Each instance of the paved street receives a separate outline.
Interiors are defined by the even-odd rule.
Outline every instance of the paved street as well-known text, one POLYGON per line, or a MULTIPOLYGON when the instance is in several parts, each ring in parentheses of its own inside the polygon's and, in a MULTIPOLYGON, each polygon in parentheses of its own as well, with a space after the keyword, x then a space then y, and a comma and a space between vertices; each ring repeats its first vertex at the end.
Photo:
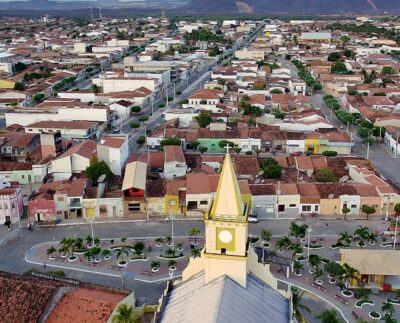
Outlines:
MULTIPOLYGON (((369 158, 375 167, 377 171, 387 179, 400 188, 400 158, 394 158, 393 154, 389 153, 385 146, 381 144, 375 143, 370 146, 369 158)), ((311 101, 314 106, 320 109, 327 119, 340 131, 347 131, 346 127, 340 122, 323 101, 323 97, 325 93, 321 91, 312 95, 311 101)), ((361 139, 357 134, 357 127, 352 128, 350 125, 349 134, 354 139, 353 155, 365 158, 367 158, 367 147, 363 144, 361 139)), ((297 68, 290 62, 281 57, 282 67, 291 69, 292 75, 297 75, 297 68)))

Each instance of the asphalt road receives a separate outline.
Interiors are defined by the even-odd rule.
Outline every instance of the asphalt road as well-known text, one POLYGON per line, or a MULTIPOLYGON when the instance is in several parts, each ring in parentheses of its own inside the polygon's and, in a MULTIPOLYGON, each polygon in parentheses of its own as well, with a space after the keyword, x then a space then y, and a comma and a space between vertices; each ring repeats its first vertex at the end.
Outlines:
MULTIPOLYGON (((352 155, 365 158, 369 158, 379 173, 385 178, 390 180, 395 185, 400 188, 400 159, 395 157, 390 153, 388 151, 384 144, 375 143, 370 146, 369 156, 367 156, 367 146, 363 144, 361 139, 357 134, 357 127, 349 126, 349 135, 354 139, 354 145, 352 149, 352 155)), ((312 95, 311 100, 312 104, 320 110, 331 123, 334 126, 340 131, 345 132, 347 131, 347 127, 340 122, 323 101, 324 92, 321 91, 312 95)), ((293 75, 297 75, 297 69, 291 62, 281 58, 282 66, 290 69, 293 75)))

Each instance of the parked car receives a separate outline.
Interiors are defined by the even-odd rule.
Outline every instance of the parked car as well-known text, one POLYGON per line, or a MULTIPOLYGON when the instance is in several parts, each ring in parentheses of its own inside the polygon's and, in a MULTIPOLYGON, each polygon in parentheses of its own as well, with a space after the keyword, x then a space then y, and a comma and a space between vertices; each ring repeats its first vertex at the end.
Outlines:
POLYGON ((248 222, 251 223, 258 223, 259 221, 257 217, 255 216, 249 216, 248 218, 248 222))
POLYGON ((120 128, 115 128, 111 131, 115 134, 120 133, 120 128))
POLYGON ((292 156, 300 156, 303 154, 300 152, 294 152, 293 151, 292 156))

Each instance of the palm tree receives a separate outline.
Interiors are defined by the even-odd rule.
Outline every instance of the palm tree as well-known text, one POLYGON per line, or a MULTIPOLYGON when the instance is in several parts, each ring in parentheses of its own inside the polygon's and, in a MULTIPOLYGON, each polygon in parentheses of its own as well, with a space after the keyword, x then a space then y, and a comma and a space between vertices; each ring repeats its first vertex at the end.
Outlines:
POLYGON ((93 240, 92 236, 91 235, 87 235, 89 236, 86 236, 85 241, 87 245, 91 245, 93 240))
POLYGON ((111 251, 108 249, 103 249, 101 253, 103 257, 107 257, 111 255, 111 251))
POLYGON ((194 237, 194 243, 197 244, 197 237, 200 233, 200 230, 194 227, 190 229, 189 232, 189 237, 194 237))
POLYGON ((290 247, 292 243, 290 239, 288 238, 290 237, 284 236, 283 238, 279 239, 276 243, 276 247, 280 249, 287 248, 289 248, 290 247))
POLYGON ((158 261, 152 261, 151 264, 150 263, 152 270, 153 268, 155 269, 159 269, 160 265, 160 262, 158 261))
POLYGON ((62 245, 64 246, 61 246, 60 250, 59 248, 58 251, 60 254, 61 252, 63 256, 67 256, 69 250, 66 245, 62 245))
POLYGON ((129 254, 125 247, 123 245, 122 247, 116 250, 117 259, 121 258, 121 261, 124 261, 124 253, 128 258, 129 254))
POLYGON ((372 232, 368 235, 368 239, 367 237, 369 243, 371 244, 375 244, 377 241, 377 234, 376 234, 372 232))
POLYGON ((88 260, 86 261, 90 261, 93 257, 92 250, 87 250, 84 254, 84 257, 88 260))
POLYGON ((337 318, 337 314, 335 310, 336 309, 325 309, 320 315, 315 318, 319 319, 322 323, 338 323, 343 322, 337 318))
POLYGON ((308 226, 304 224, 302 225, 298 225, 293 220, 290 224, 290 235, 295 237, 297 241, 298 242, 300 238, 304 238, 306 234, 308 226))
POLYGON ((183 249, 183 243, 181 242, 176 244, 178 250, 179 249, 183 249))
POLYGON ((292 260, 294 259, 297 254, 301 254, 303 252, 303 248, 299 245, 301 244, 293 244, 290 248, 292 251, 292 260))
POLYGON ((262 229, 260 233, 260 238, 265 242, 270 241, 272 237, 272 235, 270 231, 265 229, 262 229))
POLYGON ((172 237, 171 236, 167 236, 165 239, 166 243, 169 245, 173 244, 172 243, 172 237))
POLYGON ((320 266, 321 262, 321 258, 317 255, 313 254, 314 255, 310 255, 309 260, 309 264, 314 268, 316 268, 320 266))
POLYGON ((96 245, 100 245, 100 240, 97 236, 94 240, 94 244, 96 245))
POLYGON ((177 263, 177 262, 173 260, 169 260, 167 263, 169 268, 171 267, 175 267, 177 263))
POLYGON ((112 323, 138 323, 141 321, 140 320, 133 306, 129 306, 125 303, 123 303, 118 306, 116 314, 112 317, 112 323))
POLYGON ((156 240, 155 238, 155 243, 158 244, 162 245, 162 244, 164 240, 163 238, 157 238, 156 240))
POLYGON ((51 246, 51 247, 47 249, 46 254, 50 256, 51 258, 56 251, 57 253, 57 249, 53 246, 51 246))
POLYGON ((361 288, 357 290, 356 290, 355 294, 358 299, 367 301, 368 299, 369 301, 369 295, 370 297, 371 290, 365 289, 366 288, 361 288))
POLYGON ((363 249, 361 248, 365 245, 364 240, 367 240, 369 235, 369 228, 364 226, 361 226, 361 225, 355 230, 354 235, 358 241, 360 248, 363 249))
POLYGON ((84 249, 83 248, 83 239, 81 238, 76 238, 75 241, 75 249, 80 250, 84 249))
POLYGON ((302 322, 303 321, 301 311, 305 311, 309 313, 311 312, 310 308, 303 304, 302 303, 302 297, 304 293, 304 291, 294 287, 292 287, 292 297, 293 313, 298 322, 302 322))
POLYGON ((351 246, 350 245, 353 239, 353 237, 345 231, 345 232, 340 233, 340 235, 338 241, 339 242, 346 244, 347 246, 351 246))
POLYGON ((384 322, 387 323, 397 323, 397 320, 393 318, 392 317, 391 315, 387 314, 386 313, 383 317, 384 322))
POLYGON ((172 255, 172 258, 175 254, 175 250, 174 250, 170 248, 169 247, 166 251, 165 249, 165 254, 167 257, 171 257, 172 255))
POLYGON ((326 273, 327 273, 334 279, 340 275, 342 274, 343 270, 341 266, 337 263, 333 261, 331 261, 326 264, 325 263, 324 269, 326 273))
POLYGON ((199 249, 198 248, 195 248, 191 249, 191 256, 194 258, 200 257, 201 253, 199 249))
POLYGON ((139 255, 143 254, 143 249, 144 251, 145 246, 143 242, 136 242, 133 247, 133 250, 134 248, 136 254, 139 255))
POLYGON ((346 288, 348 288, 348 284, 353 280, 358 280, 358 276, 359 272, 355 269, 351 267, 347 264, 345 263, 342 267, 344 272, 343 273, 343 277, 345 281, 346 288))
POLYGON ((312 275, 315 282, 318 278, 320 278, 324 273, 324 272, 319 266, 315 268, 313 273, 312 275))
POLYGON ((125 245, 125 243, 127 239, 128 238, 125 237, 121 238, 121 241, 122 245, 125 245))
POLYGON ((394 307, 393 304, 387 301, 385 301, 382 305, 382 311, 384 314, 388 314, 390 316, 392 315, 394 311, 394 307))
POLYGON ((299 261, 295 261, 293 264, 293 269, 296 274, 300 274, 303 269, 304 271, 304 265, 299 261))

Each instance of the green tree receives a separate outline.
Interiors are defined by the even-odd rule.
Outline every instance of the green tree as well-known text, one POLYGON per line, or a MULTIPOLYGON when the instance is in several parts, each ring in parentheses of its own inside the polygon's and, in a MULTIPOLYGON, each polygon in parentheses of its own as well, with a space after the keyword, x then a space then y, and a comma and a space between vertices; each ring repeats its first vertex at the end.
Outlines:
POLYGON ((218 144, 220 148, 224 148, 228 145, 231 149, 232 148, 234 147, 234 143, 226 140, 223 140, 218 143, 218 144))
POLYGON ((316 317, 318 319, 323 323, 341 323, 342 321, 337 317, 337 313, 335 309, 325 309, 321 314, 316 317))
POLYGON ((367 205, 363 205, 362 208, 362 212, 366 214, 367 221, 369 219, 369 215, 374 214, 376 210, 374 209, 376 208, 367 205))
POLYGON ((361 225, 355 230, 354 235, 355 239, 357 240, 359 245, 361 249, 365 245, 364 241, 368 239, 369 235, 369 228, 365 226, 361 226, 361 225))
MULTIPOLYGON (((353 237, 345 231, 340 233, 338 241, 339 241, 344 244, 348 246, 350 246, 351 243, 353 239, 353 237)), ((349 213, 350 211, 348 208, 346 213, 349 213)), ((343 213, 345 212, 342 209, 343 213)))
POLYGON ((344 50, 343 54, 348 58, 353 57, 355 55, 354 52, 348 49, 344 50))
POLYGON ((200 127, 203 128, 207 127, 212 121, 211 112, 207 111, 201 111, 198 116, 194 117, 194 119, 198 122, 200 127))
POLYGON ((131 108, 131 112, 133 113, 137 113, 141 111, 141 107, 139 106, 134 106, 131 108))
POLYGON ((167 138, 165 139, 160 141, 160 145, 163 147, 164 146, 170 146, 168 145, 177 146, 181 146, 182 144, 182 143, 181 139, 177 138, 167 138))
POLYGON ((115 315, 112 316, 112 323, 139 323, 140 319, 132 305, 128 305, 125 303, 120 303, 118 307, 115 315))
POLYGON ((311 312, 310 308, 305 305, 302 303, 304 292, 304 291, 299 289, 295 287, 292 287, 291 292, 292 290, 292 298, 293 314, 297 321, 300 322, 304 322, 304 320, 303 316, 301 312, 304 311, 309 313, 311 312))
POLYGON ((262 168, 263 173, 264 177, 268 178, 269 179, 276 179, 281 177, 282 172, 282 168, 280 165, 276 164, 272 164, 262 168))
POLYGON ((317 171, 315 176, 318 182, 335 182, 336 180, 336 176, 333 170, 329 168, 323 168, 317 171))
POLYGON ((91 88, 94 93, 96 94, 100 92, 100 88, 95 84, 93 84, 91 88))
POLYGON ((24 84, 20 82, 16 82, 14 86, 14 90, 21 91, 23 91, 25 88, 24 84))
POLYGON ((382 309, 381 307, 383 313, 386 314, 390 315, 391 316, 394 312, 394 308, 393 304, 387 301, 385 301, 384 303, 383 301, 382 307, 382 309))
POLYGON ((145 142, 146 141, 145 136, 141 136, 137 139, 136 143, 139 145, 143 145, 145 142))
POLYGON ((343 62, 337 61, 339 62, 335 62, 331 67, 331 73, 335 73, 342 74, 348 73, 348 71, 345 64, 343 62))
POLYGON ((381 127, 377 126, 373 128, 372 132, 373 136, 377 137, 384 138, 386 131, 385 127, 381 127))
POLYGON ((98 178, 102 175, 106 175, 106 179, 110 179, 112 177, 112 173, 108 165, 105 161, 98 161, 97 159, 93 159, 95 160, 92 160, 90 166, 87 167, 85 171, 85 175, 93 182, 91 183, 97 183, 98 178))
POLYGON ((332 278, 335 278, 341 275, 343 271, 341 266, 337 263, 333 261, 331 261, 326 264, 325 264, 324 268, 325 272, 329 274, 332 278))
POLYGON ((328 61, 332 62, 336 62, 340 60, 341 58, 341 54, 338 52, 333 52, 329 54, 328 57, 328 61))
POLYGON ((54 246, 52 246, 46 250, 46 254, 50 256, 53 256, 54 253, 58 251, 57 250, 54 246))
POLYGON ((390 66, 384 66, 382 70, 382 73, 386 75, 389 75, 394 74, 394 71, 392 67, 390 66))
POLYGON ((199 249, 198 248, 195 248, 191 249, 191 257, 195 258, 200 257, 201 253, 199 249))
POLYGON ((198 149, 200 152, 202 154, 208 151, 208 147, 204 146, 199 146, 198 149))
POLYGON ((142 117, 141 115, 138 119, 138 121, 143 123, 144 124, 147 120, 148 122, 149 117, 144 115, 142 117))
POLYGON ((200 233, 200 230, 195 227, 192 227, 189 231, 189 237, 194 239, 194 242, 196 245, 197 241, 197 237, 200 233))
POLYGON ((396 213, 396 215, 399 215, 400 213, 400 203, 398 203, 394 206, 394 210, 396 213))
POLYGON ((345 207, 342 208, 342 212, 344 215, 344 219, 347 219, 347 214, 350 213, 351 210, 349 208, 345 207))
POLYGON ((268 230, 266 229, 262 229, 260 233, 260 236, 261 240, 266 241, 264 242, 270 241, 272 237, 272 233, 268 230))
POLYGON ((131 122, 129 125, 130 127, 134 129, 138 129, 140 127, 140 123, 136 122, 131 122))
POLYGON ((299 225, 295 222, 293 220, 290 224, 290 235, 296 238, 296 239, 298 243, 299 239, 304 238, 306 234, 308 227, 309 226, 305 224, 299 225))
POLYGON ((342 267, 343 271, 343 277, 345 281, 346 287, 346 289, 351 281, 359 279, 358 278, 359 273, 357 270, 345 263, 342 267))
POLYGON ((273 89, 268 93, 273 94, 283 94, 283 92, 279 89, 273 89))
POLYGON ((238 156, 239 154, 240 153, 242 149, 239 147, 234 147, 233 149, 234 153, 235 151, 238 156))
POLYGON ((38 102, 44 99, 45 95, 41 93, 36 94, 34 97, 33 96, 34 101, 38 102))

